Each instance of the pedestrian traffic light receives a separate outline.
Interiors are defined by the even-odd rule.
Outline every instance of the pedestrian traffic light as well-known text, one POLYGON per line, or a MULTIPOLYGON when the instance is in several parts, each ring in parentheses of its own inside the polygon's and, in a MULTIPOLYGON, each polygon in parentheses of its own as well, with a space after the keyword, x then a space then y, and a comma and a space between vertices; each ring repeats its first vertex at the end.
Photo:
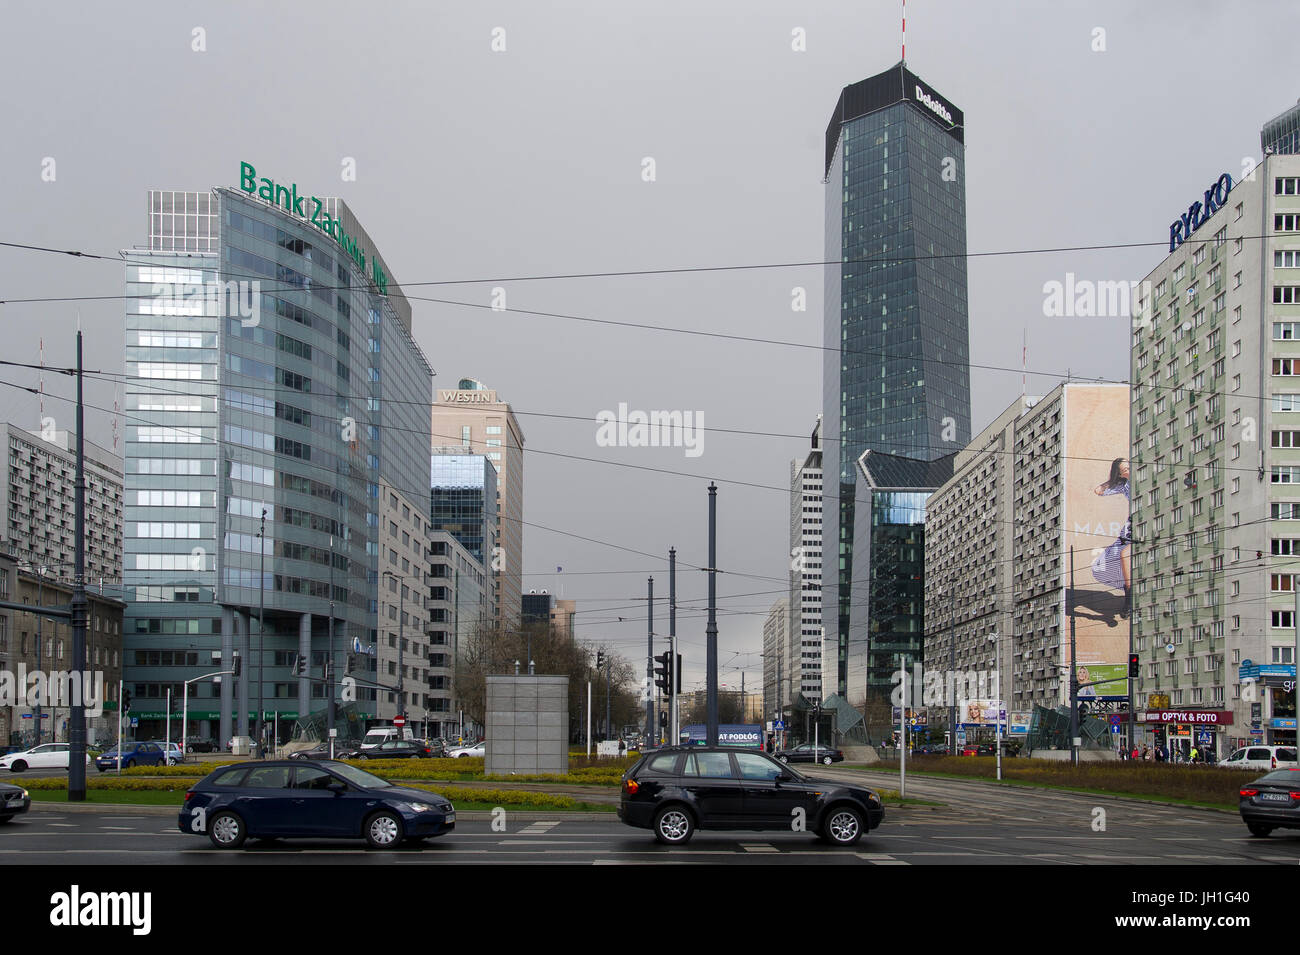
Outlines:
POLYGON ((1139 654, 1130 654, 1128 660, 1128 674, 1130 678, 1135 678, 1139 676, 1139 654))
POLYGON ((666 652, 654 658, 655 686, 667 693, 671 692, 672 682, 672 656, 671 652, 666 652))

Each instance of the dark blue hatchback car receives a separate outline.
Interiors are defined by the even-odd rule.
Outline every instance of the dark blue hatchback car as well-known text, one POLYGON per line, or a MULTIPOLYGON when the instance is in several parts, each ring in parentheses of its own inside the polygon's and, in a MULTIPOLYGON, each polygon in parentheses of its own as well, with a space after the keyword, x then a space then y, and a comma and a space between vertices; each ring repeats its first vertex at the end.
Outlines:
POLYGON ((445 834, 455 829, 455 809, 447 799, 429 791, 401 788, 360 769, 334 761, 288 760, 242 763, 219 768, 189 789, 177 823, 182 832, 208 836, 215 848, 236 849, 247 839, 302 838, 364 839, 374 849, 392 848, 404 839, 418 841, 445 834))

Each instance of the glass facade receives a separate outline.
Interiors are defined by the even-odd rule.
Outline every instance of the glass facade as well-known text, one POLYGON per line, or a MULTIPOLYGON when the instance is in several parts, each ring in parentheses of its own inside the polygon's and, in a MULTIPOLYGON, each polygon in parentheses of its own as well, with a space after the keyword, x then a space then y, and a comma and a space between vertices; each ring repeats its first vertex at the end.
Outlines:
POLYGON ((434 529, 450 532, 481 566, 490 567, 492 551, 498 534, 496 469, 484 455, 455 455, 431 454, 430 500, 431 504, 430 516, 434 529))
POLYGON ((851 622, 855 512, 855 462, 866 449, 931 461, 964 447, 970 440, 970 414, 964 166, 964 116, 900 64, 883 73, 843 90, 827 134, 826 259, 842 263, 826 273, 824 342, 840 346, 824 353, 823 438, 827 449, 825 513, 839 518, 827 527, 826 547, 835 546, 834 561, 824 561, 827 590, 822 604, 828 638, 835 633, 840 652, 838 692, 845 693, 851 622))
POLYGON ((1261 130, 1261 148, 1263 153, 1288 154, 1300 154, 1300 103, 1266 123, 1261 130))
MULTIPOLYGON (((310 224, 236 190, 219 188, 207 193, 150 193, 150 249, 127 251, 126 528, 127 646, 129 650, 197 649, 197 667, 127 672, 127 681, 178 682, 214 669, 211 663, 241 649, 246 662, 240 680, 191 687, 199 711, 221 711, 221 724, 195 728, 203 735, 242 733, 258 695, 256 659, 259 607, 265 603, 265 642, 260 654, 263 710, 280 714, 283 735, 311 707, 310 683, 291 675, 292 658, 301 652, 321 664, 326 651, 339 663, 353 638, 374 643, 380 474, 398 473, 397 483, 419 488, 426 445, 420 403, 432 400, 432 374, 409 334, 409 308, 393 283, 384 297, 332 239, 310 224), (195 224, 155 211, 168 196, 173 209, 207 209, 195 224), (265 512, 265 540, 258 537, 265 512)), ((332 211, 352 219, 338 200, 327 200, 332 211)))

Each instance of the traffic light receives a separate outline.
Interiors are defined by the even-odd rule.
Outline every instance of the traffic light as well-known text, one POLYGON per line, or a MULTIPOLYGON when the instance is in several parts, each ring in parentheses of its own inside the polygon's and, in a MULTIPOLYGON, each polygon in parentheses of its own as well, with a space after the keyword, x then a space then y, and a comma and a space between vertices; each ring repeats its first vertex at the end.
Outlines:
POLYGON ((299 654, 295 654, 291 672, 293 676, 301 677, 309 675, 309 664, 307 658, 303 655, 299 654))
POLYGON ((232 675, 237 676, 241 675, 242 665, 242 657, 237 653, 233 653, 232 671, 232 675))
POLYGON ((596 662, 596 667, 598 670, 603 668, 604 664, 604 650, 598 650, 596 662))
POLYGON ((654 658, 655 686, 667 693, 671 692, 672 682, 672 655, 669 651, 654 658))
POLYGON ((1137 678, 1139 675, 1139 654, 1130 654, 1128 658, 1128 674, 1130 678, 1137 678))
POLYGON ((122 713, 126 713, 130 711, 132 702, 132 694, 129 688, 124 687, 122 692, 121 709, 122 713))
POLYGON ((346 659, 346 667, 345 672, 354 672, 357 668, 357 658, 355 654, 349 653, 346 659))
POLYGON ((681 654, 676 654, 676 664, 674 672, 675 678, 675 684, 674 695, 680 695, 682 691, 682 658, 681 654))

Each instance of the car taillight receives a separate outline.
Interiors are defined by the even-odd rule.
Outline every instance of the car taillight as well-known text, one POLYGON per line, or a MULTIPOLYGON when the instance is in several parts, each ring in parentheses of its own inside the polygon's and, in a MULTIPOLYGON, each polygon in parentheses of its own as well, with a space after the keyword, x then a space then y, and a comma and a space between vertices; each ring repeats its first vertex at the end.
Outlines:
POLYGON ((184 802, 188 802, 195 793, 192 791, 187 791, 184 796, 184 802))
POLYGON ((639 785, 637 781, 630 779, 628 779, 623 781, 623 790, 629 795, 633 795, 637 793, 639 789, 639 785))
POLYGON ((1277 765, 1277 760, 1276 756, 1271 756, 1271 768, 1275 769, 1277 765))
POLYGON ((1300 792, 1295 791, 1291 791, 1288 795, 1293 800, 1300 800, 1300 792))
POLYGON ((1241 789, 1239 792, 1240 796, 1247 797, 1252 797, 1258 794, 1259 791, 1256 789, 1241 789))

